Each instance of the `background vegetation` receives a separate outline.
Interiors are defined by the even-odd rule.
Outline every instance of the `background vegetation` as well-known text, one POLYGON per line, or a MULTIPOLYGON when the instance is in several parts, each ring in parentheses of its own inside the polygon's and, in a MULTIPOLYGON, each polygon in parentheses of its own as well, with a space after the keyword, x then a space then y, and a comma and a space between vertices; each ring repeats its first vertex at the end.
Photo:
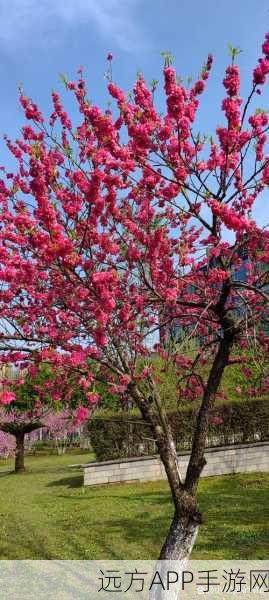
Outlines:
MULTIPOLYGON (((127 411, 115 412, 105 411, 89 421, 89 428, 91 444, 98 460, 105 460, 155 454, 157 451, 148 426, 144 423, 136 412, 127 411)), ((219 446, 229 444, 269 440, 269 404, 267 399, 257 399, 243 402, 232 401, 218 405, 211 414, 207 442, 207 446, 219 446)), ((188 407, 168 412, 168 416, 178 451, 184 451, 190 449, 195 423, 197 407, 188 407)))

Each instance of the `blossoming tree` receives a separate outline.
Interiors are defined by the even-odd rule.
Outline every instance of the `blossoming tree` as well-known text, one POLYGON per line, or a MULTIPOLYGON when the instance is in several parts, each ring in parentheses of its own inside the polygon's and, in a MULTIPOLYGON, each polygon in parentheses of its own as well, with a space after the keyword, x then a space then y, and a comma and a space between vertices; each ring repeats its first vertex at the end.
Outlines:
POLYGON ((46 430, 59 448, 61 443, 68 435, 78 430, 81 422, 90 412, 82 406, 83 396, 80 391, 78 392, 79 400, 75 398, 75 393, 71 386, 72 399, 68 396, 67 385, 70 393, 70 377, 67 383, 62 374, 53 372, 44 365, 32 366, 24 378, 20 377, 20 370, 13 371, 10 378, 4 377, 1 381, 2 389, 0 393, 0 452, 5 456, 15 456, 15 473, 21 473, 25 472, 25 438, 32 442, 36 441, 38 432, 42 429, 46 430))
POLYGON ((14 437, 9 434, 7 434, 0 430, 0 457, 6 459, 15 455, 15 441, 14 437))
POLYGON ((56 412, 41 404, 36 404, 27 410, 23 411, 17 406, 10 407, 9 410, 1 407, 0 412, 0 455, 5 458, 15 456, 15 462, 14 469, 15 473, 25 473, 25 438, 29 444, 35 443, 38 439, 38 433, 41 429, 46 431, 49 435, 50 439, 55 440, 56 446, 58 450, 58 454, 63 454, 66 447, 66 439, 68 435, 78 430, 79 425, 75 416, 66 409, 56 412))
POLYGON ((131 398, 150 427, 166 471, 174 505, 174 517, 161 551, 161 558, 181 559, 190 554, 202 518, 197 502, 197 487, 205 462, 204 455, 208 422, 224 370, 235 360, 238 344, 245 348, 254 341, 268 352, 268 339, 263 325, 268 317, 268 292, 269 232, 255 221, 252 210, 257 201, 268 211, 264 192, 269 186, 268 113, 257 105, 269 73, 269 38, 267 34, 262 47, 262 56, 254 69, 249 96, 243 101, 240 95, 240 74, 236 61, 237 49, 231 49, 232 58, 224 76, 223 122, 208 139, 196 130, 197 111, 212 65, 212 55, 208 58, 197 81, 186 86, 178 79, 169 55, 165 55, 164 80, 166 111, 160 115, 155 107, 156 81, 149 87, 142 76, 138 77, 131 95, 127 96, 112 80, 112 55, 108 56, 108 93, 116 103, 103 110, 89 101, 82 71, 75 82, 64 80, 67 89, 74 97, 81 116, 75 126, 65 111, 59 93, 52 93, 53 111, 48 123, 35 103, 21 92, 20 101, 29 124, 23 125, 21 137, 14 142, 7 138, 7 144, 19 167, 13 174, 3 169, 0 191, 1 208, 0 293, 2 360, 28 363, 44 360, 66 371, 75 370, 91 407, 99 400, 94 385, 96 379, 106 384, 112 392, 131 398), (182 475, 165 408, 158 391, 158 378, 150 357, 155 337, 173 322, 179 324, 186 338, 200 338, 195 356, 186 355, 184 344, 162 345, 156 337, 155 351, 161 355, 165 365, 175 364, 181 398, 198 398, 200 403, 186 477, 182 475), (243 282, 237 275, 247 256, 247 279, 243 282))

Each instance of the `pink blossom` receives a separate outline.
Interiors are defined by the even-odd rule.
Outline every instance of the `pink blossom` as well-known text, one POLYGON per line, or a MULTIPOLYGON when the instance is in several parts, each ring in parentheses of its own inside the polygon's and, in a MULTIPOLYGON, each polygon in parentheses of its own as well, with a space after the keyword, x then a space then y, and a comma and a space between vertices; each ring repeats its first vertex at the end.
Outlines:
POLYGON ((223 82, 229 96, 236 96, 238 95, 240 86, 239 69, 237 65, 231 65, 227 67, 226 72, 226 76, 223 82))
POLYGON ((213 416, 211 419, 211 424, 215 425, 219 425, 223 424, 223 419, 221 417, 217 416, 213 416))
POLYGON ((83 406, 80 406, 77 410, 75 416, 75 424, 78 425, 79 425, 85 421, 88 417, 89 413, 89 409, 83 406))
POLYGON ((97 393, 93 392, 89 392, 86 394, 89 404, 96 404, 98 403, 100 399, 100 395, 97 393))
POLYGON ((143 379, 144 379, 148 378, 151 374, 151 368, 149 367, 144 367, 141 372, 140 374, 140 378, 143 379))
POLYGON ((86 352, 81 350, 77 350, 79 351, 73 351, 70 356, 70 363, 75 367, 80 365, 84 363, 86 358, 86 352))
POLYGON ((2 404, 7 405, 12 403, 16 399, 16 395, 14 392, 6 391, 2 391, 0 395, 0 404, 2 404))

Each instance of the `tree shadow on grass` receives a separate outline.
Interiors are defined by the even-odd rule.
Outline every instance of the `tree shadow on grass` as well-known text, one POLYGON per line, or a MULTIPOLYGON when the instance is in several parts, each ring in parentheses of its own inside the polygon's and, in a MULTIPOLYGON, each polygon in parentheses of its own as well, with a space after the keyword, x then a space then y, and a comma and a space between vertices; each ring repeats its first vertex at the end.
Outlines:
MULTIPOLYGON (((86 494, 80 497, 61 494, 59 497, 74 501, 83 500, 92 500, 99 502, 104 499, 113 501, 119 499, 127 503, 133 503, 142 504, 144 508, 148 503, 149 507, 157 507, 161 505, 165 505, 172 506, 172 499, 168 492, 144 492, 139 495, 126 495, 119 493, 112 494, 107 494, 108 488, 112 487, 116 490, 114 485, 103 485, 101 486, 81 486, 85 493, 86 494), (97 489, 101 493, 95 494, 97 489)), ((50 482, 49 486, 61 484, 56 482, 50 482)), ((64 481, 68 481, 63 479, 62 484, 64 487, 64 481)), ((118 491, 120 486, 116 486, 118 491)), ((79 487, 78 485, 73 487, 79 487)))
MULTIPOLYGON (((204 512, 205 523, 201 526, 194 554, 199 554, 199 560, 210 556, 211 560, 221 547, 221 555, 216 558, 237 559, 249 559, 253 558, 266 559, 268 555, 269 539, 269 532, 266 526, 266 520, 262 516, 253 523, 253 513, 244 510, 243 501, 239 512, 238 507, 230 507, 231 524, 227 523, 225 511, 211 511, 210 519, 206 508, 204 512), (236 520, 239 527, 233 527, 236 520), (241 517, 243 524, 239 523, 241 517)), ((139 558, 143 558, 143 552, 148 553, 160 548, 165 539, 172 516, 172 506, 167 505, 167 509, 163 510, 162 514, 153 518, 150 508, 131 518, 125 516, 105 519, 102 524, 105 530, 109 532, 111 538, 124 540, 126 545, 132 553, 132 548, 135 541, 141 539, 141 553, 139 558)), ((124 557, 119 555, 118 560, 124 557)))
MULTIPOLYGON (((242 492, 242 488, 230 489, 224 485, 217 486, 221 501, 216 502, 215 489, 210 493, 205 490, 200 493, 200 502, 205 521, 200 530, 197 544, 195 548, 195 555, 199 554, 200 559, 209 557, 213 558, 216 553, 217 558, 236 559, 249 559, 253 558, 262 559, 267 558, 269 545, 268 514, 266 499, 268 493, 266 489, 261 490, 259 481, 259 488, 249 489, 242 492), (257 511, 259 505, 265 509, 257 511), (221 546, 221 556, 218 555, 221 546)), ((135 510, 136 514, 129 518, 126 514, 111 515, 102 521, 102 526, 109 534, 109 539, 121 539, 130 549, 130 554, 134 556, 132 549, 137 553, 137 540, 141 539, 141 552, 138 558, 142 558, 145 551, 145 558, 149 558, 148 553, 157 555, 167 533, 173 510, 169 491, 153 491, 130 495, 121 493, 119 488, 114 488, 115 494, 111 490, 111 494, 104 493, 104 499, 121 499, 126 505, 141 504, 141 511, 135 510), (161 508, 161 514, 153 515, 152 506, 161 508)), ((83 497, 100 503, 102 497, 95 493, 83 497)), ((118 547, 114 547, 114 556, 119 559, 124 558, 116 552, 118 547)), ((106 550, 104 547, 105 558, 110 558, 106 554, 106 550)), ((93 558, 102 559, 104 556, 98 556, 93 558)), ((102 489, 107 491, 107 487, 102 489)))
POLYGON ((7 471, 2 472, 1 470, 0 474, 0 478, 3 478, 7 476, 11 475, 15 473, 14 470, 14 468, 12 471, 12 469, 7 471))
POLYGON ((49 482, 46 487, 61 487, 74 488, 78 488, 82 487, 83 481, 83 475, 77 475, 79 476, 67 477, 58 480, 49 482))
POLYGON ((51 560, 54 558, 53 551, 48 548, 48 540, 45 531, 41 532, 38 527, 28 521, 24 524, 18 516, 12 514, 12 525, 7 539, 1 539, 0 544, 0 559, 9 560, 51 560))

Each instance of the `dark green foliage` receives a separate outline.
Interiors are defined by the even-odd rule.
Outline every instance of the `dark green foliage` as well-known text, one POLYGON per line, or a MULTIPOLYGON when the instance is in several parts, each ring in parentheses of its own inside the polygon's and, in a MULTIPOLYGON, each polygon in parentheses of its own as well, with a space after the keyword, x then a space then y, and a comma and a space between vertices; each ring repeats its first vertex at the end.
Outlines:
MULTIPOLYGON (((105 460, 155 454, 157 450, 149 428, 137 414, 118 412, 94 418, 89 421, 89 428, 92 446, 98 460, 105 460)), ((217 406, 210 416, 210 421, 217 416, 224 421, 218 425, 210 422, 207 443, 208 447, 229 444, 269 440, 269 403, 267 399, 255 399, 243 403, 231 402, 217 406)), ((197 409, 191 409, 172 411, 168 413, 178 451, 188 450, 191 446, 191 441, 195 425, 197 409)))
MULTIPOLYGON (((37 401, 41 401, 44 409, 51 409, 56 412, 67 408, 71 411, 75 410, 79 405, 84 404, 88 407, 88 402, 82 389, 78 386, 76 374, 70 373, 69 379, 66 383, 66 389, 72 389, 72 396, 66 403, 65 398, 65 387, 59 389, 56 378, 60 376, 57 371, 53 372, 51 366, 45 363, 41 363, 35 375, 23 374, 22 372, 23 383, 18 384, 14 384, 13 389, 16 394, 16 400, 9 405, 5 406, 6 412, 13 412, 15 408, 19 413, 22 413, 35 410, 37 401), (61 391, 62 395, 60 399, 54 400, 52 391, 61 391)), ((18 371, 17 375, 19 380, 20 373, 18 371)), ((16 378, 13 379, 16 383, 16 378)))
MULTIPOLYGON (((51 377, 50 369, 46 365, 42 365, 34 379, 27 374, 24 379, 24 383, 20 385, 16 385, 14 388, 16 395, 16 401, 11 404, 10 407, 13 411, 14 407, 22 412, 25 411, 32 410, 36 403, 39 399, 39 394, 37 390, 37 386, 43 386, 51 377)), ((47 403, 49 400, 46 394, 44 399, 47 403)))

